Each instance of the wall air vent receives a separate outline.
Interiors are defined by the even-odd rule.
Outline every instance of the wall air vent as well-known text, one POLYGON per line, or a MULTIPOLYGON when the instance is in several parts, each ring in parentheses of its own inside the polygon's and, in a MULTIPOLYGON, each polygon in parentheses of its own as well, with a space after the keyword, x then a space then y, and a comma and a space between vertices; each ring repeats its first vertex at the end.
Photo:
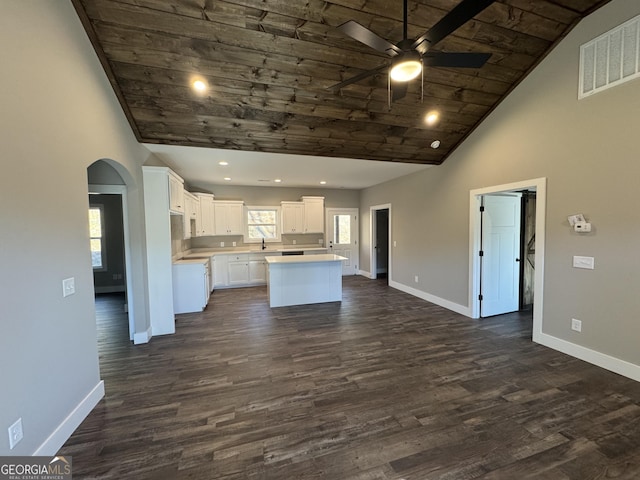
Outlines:
POLYGON ((580 53, 580 73, 579 98, 583 98, 633 79, 640 77, 640 15, 581 46, 580 53))

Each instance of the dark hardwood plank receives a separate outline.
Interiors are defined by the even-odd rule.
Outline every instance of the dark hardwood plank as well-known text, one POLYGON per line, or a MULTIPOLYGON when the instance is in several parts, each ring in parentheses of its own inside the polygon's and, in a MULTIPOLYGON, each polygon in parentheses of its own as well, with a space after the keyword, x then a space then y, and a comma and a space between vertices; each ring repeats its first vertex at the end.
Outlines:
POLYGON ((59 452, 73 457, 75 478, 125 479, 355 479, 359 480, 440 479, 537 479, 579 480, 601 478, 636 479, 640 474, 640 384, 531 342, 532 320, 520 313, 474 321, 388 287, 384 282, 345 276, 343 302, 269 309, 265 287, 215 291, 205 312, 178 316, 176 335, 153 338, 148 345, 134 346, 128 342, 127 320, 121 309, 123 297, 97 299, 101 373, 106 385, 106 396, 59 452))

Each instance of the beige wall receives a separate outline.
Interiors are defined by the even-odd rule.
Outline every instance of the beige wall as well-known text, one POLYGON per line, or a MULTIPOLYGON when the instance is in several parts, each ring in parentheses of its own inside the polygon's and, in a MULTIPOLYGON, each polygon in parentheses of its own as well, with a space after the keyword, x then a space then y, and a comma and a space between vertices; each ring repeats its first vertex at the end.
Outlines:
POLYGON ((0 82, 0 130, 3 140, 0 144, 0 186, 2 229, 0 244, 0 304, 2 308, 0 333, 0 455, 32 455, 100 382, 97 350, 92 273, 89 251, 87 167, 98 159, 108 158, 127 182, 130 211, 136 319, 144 330, 146 319, 143 270, 142 209, 140 166, 149 154, 134 138, 74 10, 68 1, 43 2, 6 0, 0 18, 0 56, 2 63, 0 82), (23 420, 24 440, 9 452, 7 429, 20 416, 23 420), (75 277, 76 294, 62 299, 62 279, 75 277))
POLYGON ((577 101, 579 45, 640 13, 640 3, 616 0, 583 21, 499 107, 442 166, 364 190, 361 196, 362 234, 361 266, 366 272, 370 264, 368 239, 370 205, 392 203, 392 235, 398 246, 391 249, 394 281, 466 307, 469 294, 469 190, 542 177, 547 177, 546 246, 544 289, 543 333, 560 340, 640 366, 640 324, 639 271, 640 215, 636 194, 640 172, 640 150, 636 137, 637 116, 640 111, 640 80, 633 81, 583 100, 577 101), (582 212, 595 228, 591 234, 576 235, 568 226, 567 215, 582 212), (572 255, 594 256, 596 269, 592 271, 572 269, 572 255), (570 330, 571 317, 583 320, 583 331, 579 334, 570 330), (420 284, 413 283, 414 275, 420 275, 420 284))

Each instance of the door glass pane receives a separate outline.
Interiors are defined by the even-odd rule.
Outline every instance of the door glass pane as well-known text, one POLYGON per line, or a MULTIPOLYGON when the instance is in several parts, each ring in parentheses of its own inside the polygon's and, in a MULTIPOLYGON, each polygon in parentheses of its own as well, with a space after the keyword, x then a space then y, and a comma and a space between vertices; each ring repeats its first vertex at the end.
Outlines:
POLYGON ((334 236, 333 241, 334 245, 339 244, 351 244, 351 215, 334 215, 334 236))
POLYGON ((102 242, 100 238, 96 238, 94 239, 90 239, 90 244, 92 263, 93 268, 100 268, 103 266, 102 257, 102 242))

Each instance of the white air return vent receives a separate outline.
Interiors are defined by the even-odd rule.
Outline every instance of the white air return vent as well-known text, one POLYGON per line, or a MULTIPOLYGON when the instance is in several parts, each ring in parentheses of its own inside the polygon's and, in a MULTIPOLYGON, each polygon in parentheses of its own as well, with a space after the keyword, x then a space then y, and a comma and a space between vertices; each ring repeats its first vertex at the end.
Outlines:
POLYGON ((580 53, 580 75, 579 98, 583 98, 640 76, 640 15, 591 41, 581 46, 580 53))

